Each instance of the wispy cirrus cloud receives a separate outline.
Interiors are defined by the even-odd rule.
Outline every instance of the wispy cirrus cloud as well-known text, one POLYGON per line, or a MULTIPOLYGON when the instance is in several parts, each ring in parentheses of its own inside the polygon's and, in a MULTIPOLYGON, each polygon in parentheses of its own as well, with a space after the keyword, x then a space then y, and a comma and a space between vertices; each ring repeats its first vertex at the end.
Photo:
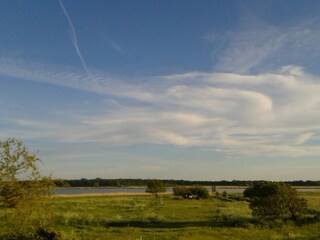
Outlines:
POLYGON ((215 71, 245 73, 267 71, 283 65, 291 64, 300 65, 310 65, 311 61, 319 58, 318 43, 320 39, 320 30, 319 25, 320 19, 316 17, 302 20, 299 24, 282 26, 275 26, 263 20, 258 16, 248 12, 245 12, 239 22, 239 26, 235 31, 222 33, 212 33, 207 35, 206 39, 210 41, 223 50, 213 50, 213 57, 217 59, 214 67, 215 71), (223 48, 220 47, 223 43, 223 48))
POLYGON ((21 64, 0 60, 0 74, 34 81, 38 81, 99 93, 107 99, 111 96, 116 97, 118 104, 109 104, 104 111, 95 114, 85 115, 78 115, 68 120, 55 121, 51 120, 21 119, 8 119, 15 128, 5 131, 16 131, 14 136, 38 139, 45 138, 57 141, 75 143, 97 142, 112 145, 127 145, 144 143, 153 144, 169 144, 183 147, 196 146, 206 148, 218 149, 228 155, 242 155, 319 156, 320 114, 320 78, 307 73, 302 68, 295 66, 287 66, 275 72, 267 72, 259 74, 218 73, 193 72, 166 76, 162 76, 141 80, 139 84, 133 84, 128 81, 110 78, 100 75, 85 76, 77 73, 59 72, 43 68, 31 67, 21 64))
POLYGON ((33 81, 46 83, 80 90, 93 92, 101 94, 117 96, 130 97, 139 99, 150 98, 149 94, 145 91, 139 90, 139 86, 135 84, 130 84, 125 82, 119 78, 111 77, 101 74, 92 73, 89 75, 75 71, 56 69, 41 64, 18 60, 14 59, 0 58, 0 74, 6 76, 33 81))

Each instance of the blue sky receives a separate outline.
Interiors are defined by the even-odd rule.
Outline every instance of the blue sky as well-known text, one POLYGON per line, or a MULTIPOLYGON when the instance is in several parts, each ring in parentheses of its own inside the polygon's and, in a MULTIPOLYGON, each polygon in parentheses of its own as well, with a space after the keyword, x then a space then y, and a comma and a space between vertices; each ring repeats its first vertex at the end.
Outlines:
POLYGON ((74 0, 8 1, 1 2, 0 41, 0 138, 16 137, 22 140, 42 158, 41 168, 44 173, 63 178, 149 178, 202 180, 245 179, 294 180, 301 179, 319 180, 320 162, 320 47, 320 2, 303 0, 263 1, 182 1, 74 0))

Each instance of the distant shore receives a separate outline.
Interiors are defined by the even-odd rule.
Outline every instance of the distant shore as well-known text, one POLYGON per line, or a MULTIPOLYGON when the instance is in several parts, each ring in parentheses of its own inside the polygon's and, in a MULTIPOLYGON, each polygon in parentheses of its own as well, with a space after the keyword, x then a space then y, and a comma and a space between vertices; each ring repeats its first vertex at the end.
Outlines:
MULTIPOLYGON (((135 186, 137 187, 80 187, 60 188, 56 188, 56 190, 74 190, 79 189, 79 190, 83 189, 84 190, 89 188, 90 192, 68 193, 52 193, 52 197, 62 198, 73 197, 88 197, 111 196, 143 196, 152 195, 149 193, 147 193, 143 190, 147 187, 135 186), (93 192, 94 189, 112 189, 115 191, 109 192, 93 192), (137 189, 141 190, 132 192, 131 191, 125 192, 120 189, 137 189)), ((215 189, 221 193, 224 189, 228 192, 235 193, 242 193, 247 186, 216 186, 215 189)), ((320 191, 320 186, 309 186, 305 187, 299 186, 294 186, 294 188, 300 191, 310 191, 314 190, 316 191, 320 191)), ((172 187, 169 187, 165 193, 160 193, 160 195, 172 195, 172 187)), ((208 189, 211 194, 211 186, 203 186, 208 189)))
MULTIPOLYGON (((91 197, 116 196, 144 196, 151 195, 149 196, 153 195, 149 193, 138 193, 140 192, 134 193, 116 192, 112 192, 114 193, 92 193, 74 194, 54 194, 50 197, 57 198, 64 198, 81 197, 91 197)), ((173 193, 171 192, 168 192, 164 193, 159 193, 159 195, 170 195, 173 193)))

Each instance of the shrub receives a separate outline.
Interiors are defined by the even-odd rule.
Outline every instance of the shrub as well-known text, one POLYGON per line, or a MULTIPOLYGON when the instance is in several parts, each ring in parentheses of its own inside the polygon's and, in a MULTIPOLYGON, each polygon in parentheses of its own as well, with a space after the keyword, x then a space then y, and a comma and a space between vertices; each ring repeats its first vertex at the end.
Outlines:
POLYGON ((181 196, 185 198, 190 198, 205 199, 209 197, 209 193, 207 189, 203 187, 198 186, 190 187, 181 186, 173 188, 173 192, 175 196, 181 196))
POLYGON ((247 188, 244 192, 244 197, 248 197, 250 200, 250 206, 253 215, 264 218, 269 219, 283 219, 289 214, 293 220, 297 220, 297 218, 307 210, 307 201, 303 198, 299 198, 295 189, 291 188, 291 186, 285 183, 273 182, 267 182, 265 181, 256 183, 251 187, 247 188))
POLYGON ((201 199, 205 199, 209 198, 209 193, 207 189, 203 187, 197 186, 199 187, 193 187, 189 190, 191 190, 191 194, 195 196, 196 198, 201 199))
POLYGON ((191 195, 191 193, 190 188, 183 186, 177 186, 179 187, 174 187, 173 190, 174 195, 176 196, 180 196, 186 198, 190 195, 191 195))

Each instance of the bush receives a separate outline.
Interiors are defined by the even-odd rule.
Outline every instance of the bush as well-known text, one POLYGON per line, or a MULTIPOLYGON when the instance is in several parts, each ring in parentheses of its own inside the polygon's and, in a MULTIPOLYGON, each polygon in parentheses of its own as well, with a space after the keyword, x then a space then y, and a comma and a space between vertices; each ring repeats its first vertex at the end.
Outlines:
POLYGON ((180 196, 185 198, 189 198, 187 197, 191 195, 191 193, 190 188, 183 186, 177 186, 179 187, 174 187, 173 190, 174 195, 176 196, 180 196))
POLYGON ((282 219, 289 215, 292 219, 296 221, 298 217, 304 213, 307 209, 307 201, 303 198, 299 198, 295 189, 291 188, 291 186, 285 183, 273 182, 267 182, 265 181, 256 183, 251 187, 247 188, 244 192, 244 197, 248 197, 250 200, 250 206, 253 215, 264 218, 269 219, 282 219))
POLYGON ((189 190, 191 190, 191 194, 195 196, 196 198, 201 199, 205 199, 209 198, 209 193, 207 189, 203 187, 193 187, 189 190))
POLYGON ((190 187, 181 186, 173 188, 173 192, 175 196, 181 196, 184 198, 190 198, 205 199, 209 197, 209 193, 207 189, 203 187, 198 186, 190 187))

